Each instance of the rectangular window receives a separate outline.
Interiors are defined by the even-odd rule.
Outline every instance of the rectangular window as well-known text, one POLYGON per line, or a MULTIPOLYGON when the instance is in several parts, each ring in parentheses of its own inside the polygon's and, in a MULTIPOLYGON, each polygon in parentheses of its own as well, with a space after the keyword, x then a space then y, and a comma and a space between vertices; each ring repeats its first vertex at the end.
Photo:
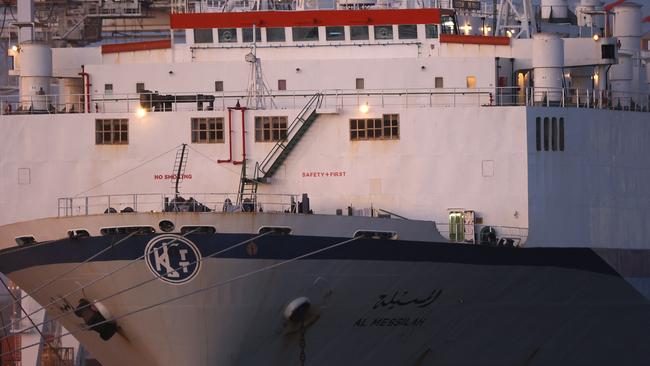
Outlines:
POLYGON ((544 150, 547 151, 549 150, 549 144, 550 126, 549 119, 550 118, 546 117, 544 119, 544 127, 543 125, 544 133, 544 150))
POLYGON ((213 33, 212 29, 194 29, 194 43, 213 43, 213 33))
POLYGON ((215 81, 215 90, 216 92, 220 92, 224 90, 223 87, 223 81, 215 81))
POLYGON ((333 26, 331 27, 326 27, 326 40, 329 41, 344 40, 345 38, 344 31, 344 27, 342 26, 333 26))
POLYGON ((369 40, 369 31, 368 26, 350 26, 350 39, 353 40, 369 40))
POLYGON ((364 78, 356 78, 355 81, 355 88, 358 90, 364 89, 365 83, 365 82, 364 78))
POLYGON ((374 26, 374 35, 376 40, 389 40, 393 39, 393 29, 392 25, 386 25, 382 26, 374 26))
POLYGON ((467 88, 475 88, 476 86, 476 77, 474 76, 467 76, 466 78, 466 82, 467 88))
POLYGON ((399 114, 383 114, 383 139, 399 139, 399 114))
POLYGON ((287 125, 288 117, 284 116, 257 116, 255 119, 255 141, 260 142, 268 142, 284 140, 287 134, 287 125))
POLYGON ((401 39, 417 39, 417 26, 415 25, 398 25, 398 38, 401 39))
POLYGON ((192 143, 224 143, 224 118, 212 118, 191 118, 191 139, 192 143))
POLYGON ((113 93, 113 84, 105 84, 104 87, 104 94, 108 95, 112 95, 113 93))
POLYGON ((259 28, 255 28, 255 39, 253 39, 253 28, 243 28, 242 31, 242 38, 244 43, 256 42, 260 42, 261 40, 261 29, 259 28))
POLYGON ((96 144, 99 145, 128 144, 128 119, 96 119, 96 144))
POLYGON ((285 29, 283 28, 266 28, 267 42, 284 42, 285 40, 285 29))
POLYGON ((425 35, 427 39, 438 38, 438 25, 436 24, 425 24, 425 35))
POLYGON ((237 38, 236 29, 234 28, 227 28, 225 29, 218 29, 218 39, 219 43, 232 43, 237 42, 237 38))
POLYGON ((143 82, 140 82, 136 83, 136 91, 137 93, 141 93, 145 91, 145 84, 143 82))
POLYGON ((541 119, 542 118, 538 117, 536 119, 536 149, 537 151, 541 151, 541 119))
POLYGON ((564 151, 565 149, 565 135, 564 130, 565 132, 564 123, 564 118, 560 117, 562 118, 559 118, 559 149, 560 151, 564 151))
POLYGON ((399 114, 387 114, 380 118, 356 119, 350 119, 350 138, 352 141, 365 140, 399 139, 399 114))
POLYGON ((279 79, 278 82, 278 90, 286 90, 287 86, 287 83, 285 79, 279 79))
POLYGON ((292 33, 293 41, 319 41, 318 27, 292 27, 292 33))
POLYGON ((455 25, 454 16, 450 15, 442 15, 441 18, 441 28, 442 34, 455 34, 455 25))
POLYGON ((557 151, 558 130, 557 125, 557 118, 553 117, 552 119, 551 130, 551 145, 552 151, 557 151))
POLYGON ((444 88, 443 77, 435 77, 435 88, 444 88))

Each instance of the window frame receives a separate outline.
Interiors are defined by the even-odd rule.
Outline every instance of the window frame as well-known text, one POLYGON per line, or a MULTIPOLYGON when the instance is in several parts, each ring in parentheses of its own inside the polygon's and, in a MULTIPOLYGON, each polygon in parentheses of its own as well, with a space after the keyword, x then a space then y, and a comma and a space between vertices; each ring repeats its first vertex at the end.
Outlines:
POLYGON ((410 40, 417 39, 418 37, 418 32, 417 25, 415 24, 401 24, 397 26, 398 30, 398 39, 401 40, 410 40))
POLYGON ((393 27, 392 25, 374 25, 373 28, 374 39, 377 40, 394 40, 394 36, 393 27), (379 37, 377 36, 381 34, 382 30, 386 30, 386 35, 379 37))
POLYGON ((360 25, 362 26, 350 26, 350 40, 355 41, 366 41, 370 39, 370 35, 369 26, 365 25, 360 25))
POLYGON ((267 27, 266 29, 265 27, 266 35, 266 41, 270 43, 282 42, 286 42, 286 35, 285 28, 283 27, 267 27), (273 37, 279 36, 281 35, 281 37, 275 38, 273 37), (271 34, 271 37, 268 36, 271 34))
POLYGON ((129 145, 129 118, 97 118, 95 121, 95 145, 129 145), (108 129, 104 128, 108 126, 108 129))
POLYGON ((286 140, 288 132, 288 116, 254 116, 255 132, 255 142, 276 142, 286 140))
POLYGON ((292 41, 295 42, 318 42, 320 39, 318 26, 298 26, 296 27, 291 27, 292 41))
POLYGON ((399 121, 399 114, 383 114, 381 118, 351 118, 349 121, 349 135, 350 141, 366 141, 389 140, 400 140, 399 121))
POLYGON ((199 44, 214 43, 214 38, 213 29, 211 28, 196 28, 194 29, 193 30, 193 43, 195 44, 199 44), (201 39, 202 40, 197 40, 197 39, 201 39))
POLYGON ((325 29, 325 37, 326 41, 341 41, 345 40, 345 27, 343 26, 326 26, 325 29), (338 32, 340 29, 340 36, 330 37, 330 31, 334 31, 338 32))
POLYGON ((191 142, 195 144, 202 144, 225 143, 225 132, 224 117, 191 117, 190 122, 191 142), (203 121, 205 126, 200 126, 203 121), (214 127, 210 126, 214 122, 214 127), (211 136, 212 133, 214 137, 211 136))

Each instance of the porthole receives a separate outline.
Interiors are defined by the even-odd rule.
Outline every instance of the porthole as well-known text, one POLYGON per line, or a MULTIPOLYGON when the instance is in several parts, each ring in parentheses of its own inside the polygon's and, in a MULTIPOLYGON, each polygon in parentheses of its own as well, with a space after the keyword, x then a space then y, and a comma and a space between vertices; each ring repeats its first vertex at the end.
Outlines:
POLYGON ((161 220, 159 224, 160 230, 164 232, 170 232, 174 230, 175 226, 173 222, 168 220, 161 220))

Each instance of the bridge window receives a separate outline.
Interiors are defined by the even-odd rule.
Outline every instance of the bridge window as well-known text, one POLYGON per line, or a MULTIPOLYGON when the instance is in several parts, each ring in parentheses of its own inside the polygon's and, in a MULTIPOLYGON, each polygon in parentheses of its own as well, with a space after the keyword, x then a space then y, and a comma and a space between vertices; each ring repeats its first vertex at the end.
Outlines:
POLYGON ((455 34, 455 24, 453 16, 447 15, 442 15, 441 18, 441 28, 442 34, 455 34))
POLYGON ((224 127, 223 118, 191 118, 191 137, 192 143, 224 143, 224 127))
POLYGON ((218 29, 218 39, 220 43, 232 43, 237 42, 237 38, 236 29, 234 28, 228 28, 226 29, 218 29))
POLYGON ((267 42, 284 42, 285 40, 285 29, 283 28, 266 28, 267 42))
POLYGON ((288 117, 284 116, 257 116, 255 119, 255 140, 258 142, 268 142, 284 140, 287 134, 287 125, 288 117))
POLYGON ((128 144, 128 119, 96 119, 96 144, 99 145, 128 144))
POLYGON ((415 25, 398 25, 398 38, 401 39, 417 39, 417 26, 415 25))
POLYGON ((426 38, 430 39, 433 38, 438 38, 438 25, 436 24, 425 24, 425 34, 426 38))
POLYGON ((213 33, 212 29, 194 29, 194 43, 213 43, 213 33))
POLYGON ((255 28, 255 39, 253 39, 253 28, 243 28, 242 30, 242 34, 243 42, 247 43, 250 42, 260 42, 261 40, 261 29, 259 28, 255 28))
POLYGON ((376 40, 386 40, 393 39, 393 29, 392 25, 385 25, 381 26, 374 26, 374 35, 376 40))
POLYGON ((350 140, 354 141, 363 140, 399 139, 399 114, 387 114, 380 118, 356 119, 350 119, 350 140))
POLYGON ((345 38, 344 31, 344 27, 342 26, 333 26, 331 27, 326 27, 326 40, 329 41, 344 40, 345 38))
POLYGON ((318 27, 292 27, 292 33, 293 41, 319 41, 318 27))
POLYGON ((368 26, 350 26, 350 39, 353 40, 369 40, 369 31, 368 26))

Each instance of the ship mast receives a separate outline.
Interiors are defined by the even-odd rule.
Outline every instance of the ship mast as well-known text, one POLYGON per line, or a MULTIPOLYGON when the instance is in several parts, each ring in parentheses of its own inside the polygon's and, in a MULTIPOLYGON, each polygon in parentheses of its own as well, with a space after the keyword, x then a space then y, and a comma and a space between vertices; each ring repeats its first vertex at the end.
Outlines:
POLYGON ((495 35, 503 36, 508 35, 514 38, 531 38, 533 34, 537 32, 537 27, 533 8, 531 0, 521 0, 521 6, 520 8, 517 0, 499 0, 496 30, 495 35))
POLYGON ((264 81, 263 76, 261 63, 260 59, 256 57, 256 28, 253 24, 253 42, 251 46, 251 50, 245 57, 246 62, 250 63, 250 71, 246 99, 246 109, 266 109, 266 99, 269 98, 271 108, 277 108, 272 98, 269 90, 264 81))

